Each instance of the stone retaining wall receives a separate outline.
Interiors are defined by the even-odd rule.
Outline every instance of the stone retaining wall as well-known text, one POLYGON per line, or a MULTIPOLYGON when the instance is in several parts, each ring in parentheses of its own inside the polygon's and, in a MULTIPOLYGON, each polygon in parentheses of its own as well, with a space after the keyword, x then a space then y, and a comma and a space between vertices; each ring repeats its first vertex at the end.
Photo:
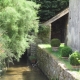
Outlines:
POLYGON ((38 65, 39 67, 49 79, 50 80, 54 80, 52 79, 56 80, 80 80, 80 78, 78 79, 76 78, 76 74, 75 76, 71 71, 67 70, 67 69, 64 64, 63 64, 59 61, 58 60, 58 59, 51 54, 46 50, 44 49, 46 48, 41 48, 39 44, 38 46, 38 51, 37 55, 38 65))

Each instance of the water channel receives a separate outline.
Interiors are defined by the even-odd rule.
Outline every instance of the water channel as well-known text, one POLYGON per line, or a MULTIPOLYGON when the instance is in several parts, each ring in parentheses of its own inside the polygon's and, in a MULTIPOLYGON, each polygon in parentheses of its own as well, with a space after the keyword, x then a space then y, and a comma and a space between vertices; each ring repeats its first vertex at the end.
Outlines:
POLYGON ((30 61, 25 62, 27 61, 19 61, 21 62, 17 62, 13 65, 11 64, 6 73, 1 79, 0 77, 0 80, 48 80, 48 79, 38 67, 37 65, 35 66, 31 66, 33 65, 28 62, 30 61))

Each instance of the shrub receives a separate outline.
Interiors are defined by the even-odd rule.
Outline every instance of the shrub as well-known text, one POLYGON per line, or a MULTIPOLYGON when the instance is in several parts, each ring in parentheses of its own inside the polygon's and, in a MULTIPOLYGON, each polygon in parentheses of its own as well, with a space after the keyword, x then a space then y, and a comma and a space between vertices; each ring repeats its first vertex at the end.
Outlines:
POLYGON ((51 46, 54 47, 59 47, 60 45, 60 40, 56 38, 55 38, 51 40, 51 46))
POLYGON ((36 63, 37 59, 35 55, 31 55, 30 57, 29 55, 29 59, 32 64, 36 63))
POLYGON ((48 26, 43 25, 39 25, 39 30, 38 35, 40 35, 44 37, 48 35, 50 27, 48 26))
POLYGON ((71 54, 69 58, 70 62, 70 64, 75 66, 80 65, 80 53, 76 51, 75 52, 71 54))
POLYGON ((46 26, 42 24, 39 25, 38 37, 42 42, 43 43, 49 43, 50 41, 49 37, 50 35, 50 27, 48 26, 46 26))
POLYGON ((67 47, 63 47, 61 51, 61 56, 64 57, 69 57, 70 54, 72 54, 72 49, 70 47, 66 46, 67 47))
POLYGON ((31 55, 30 57, 29 55, 29 59, 32 60, 36 60, 36 56, 31 55))

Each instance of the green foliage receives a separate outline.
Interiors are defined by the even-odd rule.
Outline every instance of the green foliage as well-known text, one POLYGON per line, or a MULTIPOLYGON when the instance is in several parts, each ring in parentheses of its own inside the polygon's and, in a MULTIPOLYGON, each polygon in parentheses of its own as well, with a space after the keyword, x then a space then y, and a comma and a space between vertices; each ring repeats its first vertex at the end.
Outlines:
POLYGON ((49 41, 50 28, 49 26, 41 25, 40 24, 38 34, 38 38, 42 40, 43 43, 48 43, 49 41))
POLYGON ((55 38, 51 40, 51 46, 54 47, 59 47, 60 45, 60 40, 56 38, 55 38))
POLYGON ((37 61, 37 59, 35 55, 31 55, 30 54, 29 59, 32 64, 35 64, 37 61))
POLYGON ((40 21, 42 22, 46 21, 51 18, 57 14, 61 11, 69 6, 69 0, 36 0, 36 3, 41 4, 40 10, 39 11, 40 21))
POLYGON ((32 55, 28 57, 30 58, 28 59, 32 60, 36 60, 36 56, 32 55))
POLYGON ((38 34, 43 36, 47 36, 49 32, 49 27, 44 25, 40 25, 39 27, 39 31, 38 34))
POLYGON ((76 51, 72 53, 69 58, 70 60, 70 64, 74 66, 80 65, 80 53, 76 51))
POLYGON ((36 34, 38 31, 38 18, 37 16, 39 5, 38 5, 35 3, 31 1, 21 0, 0 0, 0 29, 4 30, 5 32, 3 36, 7 43, 6 44, 8 47, 8 49, 11 49, 13 53, 14 54, 16 59, 19 60, 19 59, 24 52, 25 52, 26 48, 28 48, 30 43, 33 42, 34 39, 36 34), (31 32, 32 30, 33 32, 33 33, 31 32), (35 35, 32 35, 33 34, 35 35))
POLYGON ((3 36, 4 32, 5 34, 4 30, 0 29, 0 76, 2 76, 5 72, 4 68, 6 68, 6 66, 7 66, 9 62, 13 62, 13 59, 12 59, 15 55, 12 53, 11 48, 10 50, 6 44, 7 44, 7 43, 4 37, 3 36))
POLYGON ((50 79, 53 80, 60 80, 57 78, 55 79, 50 79))
POLYGON ((66 46, 67 47, 63 47, 61 51, 61 56, 64 57, 70 57, 68 56, 72 54, 72 49, 70 47, 66 46))

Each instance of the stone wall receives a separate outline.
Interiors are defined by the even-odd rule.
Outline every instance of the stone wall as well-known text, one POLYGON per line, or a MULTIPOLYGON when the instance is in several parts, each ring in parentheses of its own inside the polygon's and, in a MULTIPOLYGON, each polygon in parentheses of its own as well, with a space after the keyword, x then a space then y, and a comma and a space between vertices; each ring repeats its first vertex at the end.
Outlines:
POLYGON ((55 79, 53 80, 80 80, 80 78, 78 79, 77 78, 79 77, 77 77, 65 67, 66 66, 59 61, 58 60, 56 57, 51 54, 46 50, 45 51, 45 47, 41 47, 41 45, 38 45, 38 49, 37 58, 39 68, 40 68, 49 79, 50 80, 55 79), (74 75, 74 76, 73 77, 73 75, 74 75))
POLYGON ((40 37, 38 34, 34 41, 34 43, 32 43, 31 42, 30 47, 31 48, 27 49, 27 53, 30 55, 35 55, 36 52, 37 54, 37 45, 42 43, 47 44, 49 44, 51 39, 51 25, 49 24, 50 25, 45 25, 43 26, 47 27, 48 31, 47 35, 44 35, 44 37, 42 32, 40 37))
POLYGON ((80 51, 80 0, 69 0, 69 25, 67 31, 67 42, 68 46, 69 46, 74 50, 72 51, 78 50, 76 51, 80 51))
POLYGON ((27 49, 27 52, 28 56, 32 55, 36 55, 37 51, 37 45, 42 43, 42 41, 40 39, 36 38, 34 42, 35 43, 31 43, 29 49, 27 49))

